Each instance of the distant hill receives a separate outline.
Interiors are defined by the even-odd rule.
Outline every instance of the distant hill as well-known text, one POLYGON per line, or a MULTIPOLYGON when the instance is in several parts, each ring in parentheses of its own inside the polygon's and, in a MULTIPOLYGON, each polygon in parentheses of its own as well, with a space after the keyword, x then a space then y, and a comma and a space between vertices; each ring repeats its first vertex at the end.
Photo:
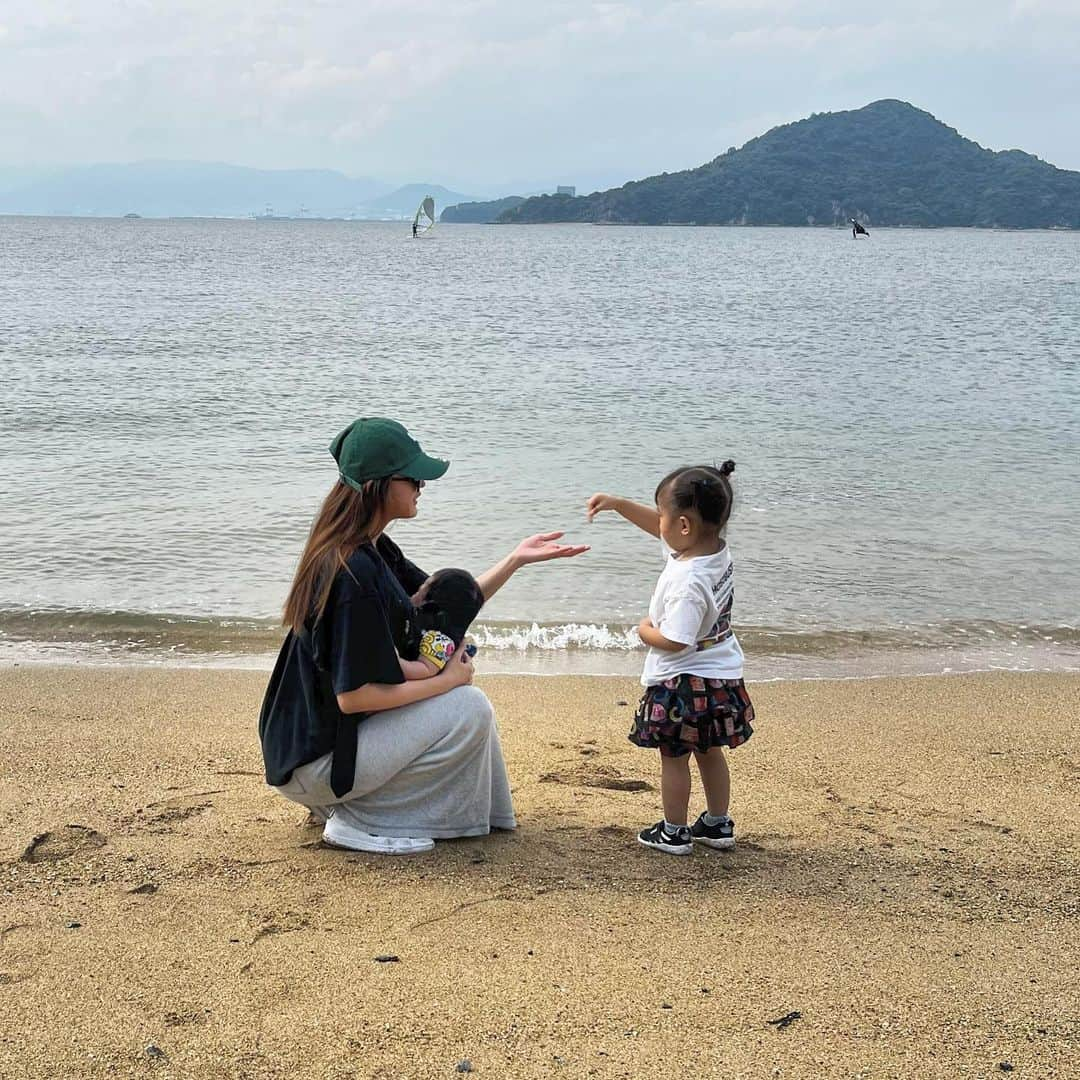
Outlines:
POLYGON ((854 216, 867 225, 1038 228, 1080 228, 1080 173, 1062 170, 1018 150, 996 152, 985 149, 909 103, 885 99, 852 111, 819 114, 775 129, 694 169, 656 176, 584 197, 546 196, 532 198, 500 215, 499 222, 585 222, 621 224, 837 225, 854 216))
POLYGON ((378 198, 367 201, 363 211, 370 216, 381 216, 412 217, 423 199, 429 195, 435 199, 437 215, 444 208, 458 204, 476 201, 476 196, 455 192, 436 184, 408 184, 378 198))
POLYGON ((387 185, 365 178, 352 178, 331 170, 263 170, 220 163, 147 161, 128 164, 104 164, 69 168, 0 190, 0 213, 123 215, 130 212, 146 216, 246 216, 253 213, 264 214, 269 206, 276 215, 295 216, 303 207, 312 216, 349 216, 358 207, 387 191, 387 185))
POLYGON ((467 202, 449 207, 441 214, 440 221, 447 223, 491 223, 496 221, 503 212, 521 205, 526 199, 521 196, 509 196, 501 199, 483 202, 467 202))
POLYGON ((42 180, 63 171, 63 167, 0 166, 0 193, 18 187, 22 187, 42 180))

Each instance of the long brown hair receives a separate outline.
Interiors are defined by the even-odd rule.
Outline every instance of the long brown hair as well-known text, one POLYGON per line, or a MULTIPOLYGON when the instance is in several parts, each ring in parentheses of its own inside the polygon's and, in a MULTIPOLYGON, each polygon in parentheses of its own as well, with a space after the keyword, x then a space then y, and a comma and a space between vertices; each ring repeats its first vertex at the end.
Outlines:
POLYGON ((373 540, 370 527, 383 510, 392 478, 383 478, 364 483, 361 490, 356 490, 340 479, 325 498, 313 523, 298 565, 283 612, 283 624, 300 634, 308 617, 318 620, 325 609, 337 572, 346 566, 348 558, 364 543, 373 540))

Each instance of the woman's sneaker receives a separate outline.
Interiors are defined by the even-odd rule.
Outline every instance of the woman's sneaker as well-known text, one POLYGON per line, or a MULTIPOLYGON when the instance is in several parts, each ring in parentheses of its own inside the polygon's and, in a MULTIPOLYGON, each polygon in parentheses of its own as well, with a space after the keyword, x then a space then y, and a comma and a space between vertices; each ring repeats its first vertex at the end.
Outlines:
POLYGON ((706 822, 706 813, 702 813, 690 828, 693 841, 711 847, 719 849, 729 849, 735 847, 735 822, 729 817, 724 817, 719 823, 711 825, 706 822))
POLYGON ((430 838, 384 837, 368 833, 346 822, 341 814, 335 813, 329 819, 324 827, 323 836, 324 842, 330 845, 355 851, 392 855, 404 855, 424 853, 433 849, 435 845, 434 840, 430 838))
POLYGON ((678 826, 673 833, 665 830, 665 823, 662 821, 639 833, 638 839, 641 844, 669 854, 678 855, 691 855, 693 850, 691 831, 688 826, 678 826))

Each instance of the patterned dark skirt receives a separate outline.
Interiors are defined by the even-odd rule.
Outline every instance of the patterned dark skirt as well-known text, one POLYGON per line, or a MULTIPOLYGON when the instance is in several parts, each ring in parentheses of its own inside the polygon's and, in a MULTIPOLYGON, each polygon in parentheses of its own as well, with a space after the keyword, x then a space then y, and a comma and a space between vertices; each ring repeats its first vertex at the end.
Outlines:
POLYGON ((754 709, 742 679, 734 680, 711 679, 690 675, 680 675, 645 690, 637 709, 629 739, 638 746, 659 749, 662 755, 674 757, 683 756, 693 751, 705 751, 717 746, 738 747, 753 735, 752 723, 754 709))

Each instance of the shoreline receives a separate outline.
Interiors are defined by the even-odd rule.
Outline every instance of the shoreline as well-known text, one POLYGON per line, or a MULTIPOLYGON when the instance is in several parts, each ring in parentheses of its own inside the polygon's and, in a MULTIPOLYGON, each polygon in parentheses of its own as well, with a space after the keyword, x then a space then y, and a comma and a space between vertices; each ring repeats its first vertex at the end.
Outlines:
MULTIPOLYGON (((134 222, 296 223, 395 226, 408 225, 410 218, 362 218, 245 214, 241 215, 159 215, 139 213, 135 216, 95 214, 45 214, 10 210, 0 212, 0 219, 116 222, 130 224, 134 222)), ((715 222, 667 222, 659 223, 569 220, 558 221, 502 222, 456 222, 439 220, 438 225, 459 226, 585 226, 610 228, 673 229, 774 229, 851 232, 850 225, 838 222, 814 224, 715 222)), ((953 231, 957 232, 1080 234, 1080 228, 1067 226, 1028 226, 895 223, 873 225, 874 231, 934 232, 953 231)))
MULTIPOLYGON (((219 662, 148 659, 134 663, 128 655, 113 661, 20 657, 16 659, 0 655, 0 673, 17 669, 41 670, 137 673, 201 672, 227 674, 269 676, 276 656, 257 657, 258 663, 245 664, 242 657, 226 658, 219 662)), ((1080 665, 1073 667, 997 667, 844 674, 810 674, 755 677, 750 673, 745 679, 747 686, 796 685, 806 683, 847 683, 939 679, 1004 676, 1075 676, 1080 678, 1080 665)), ((571 679, 628 680, 637 684, 639 663, 632 671, 557 670, 551 671, 477 668, 476 679, 571 679)))
POLYGON ((415 1080, 452 1075, 465 1058, 479 1075, 521 1080, 558 1075, 607 1078, 660 1074, 676 1060, 690 1076, 991 1076, 1008 1062, 1019 1076, 1067 1077, 1080 1047, 1075 1001, 1078 814, 1075 796, 1080 673, 1001 673, 923 678, 800 681, 754 685, 755 737, 731 754, 739 847, 677 860, 639 847, 634 832, 659 816, 658 762, 626 741, 636 679, 480 675, 499 720, 520 826, 515 833, 439 843, 430 855, 397 859, 325 849, 301 810, 264 786, 256 730, 263 672, 31 665, 0 668, 0 851, 5 877, 0 905, 0 1073, 14 1078, 144 1076, 149 1068, 189 1077, 372 1077, 415 1080), (783 1030, 774 1022, 796 1011, 802 1015, 783 1030))
MULTIPOLYGON (((1033 675, 1080 674, 1080 653, 1065 651, 1020 664, 999 661, 996 655, 958 658, 933 649, 888 655, 841 657, 836 659, 747 656, 744 676, 748 684, 765 685, 779 683, 878 680, 1002 674, 1033 675)), ((186 655, 118 650, 114 653, 94 646, 85 650, 42 648, 24 649, 0 639, 0 671, 24 668, 68 668, 84 670, 183 671, 258 673, 268 677, 278 653, 216 654, 186 655)), ((643 657, 640 650, 614 656, 596 651, 581 650, 561 652, 501 653, 482 650, 477 661, 477 677, 635 679, 640 675, 643 657)))
MULTIPOLYGON (((1080 629, 1070 623, 1003 622, 985 619, 941 621, 924 625, 856 628, 741 625, 738 633, 746 658, 746 674, 753 681, 881 677, 989 671, 1080 671, 1080 629)), ((112 610, 0 609, 0 666, 52 663, 94 666, 180 667, 270 671, 284 633, 273 620, 231 616, 206 616, 112 610)), ((637 676, 645 655, 632 626, 620 621, 558 622, 491 620, 477 623, 468 636, 480 647, 478 670, 501 674, 637 676)))

